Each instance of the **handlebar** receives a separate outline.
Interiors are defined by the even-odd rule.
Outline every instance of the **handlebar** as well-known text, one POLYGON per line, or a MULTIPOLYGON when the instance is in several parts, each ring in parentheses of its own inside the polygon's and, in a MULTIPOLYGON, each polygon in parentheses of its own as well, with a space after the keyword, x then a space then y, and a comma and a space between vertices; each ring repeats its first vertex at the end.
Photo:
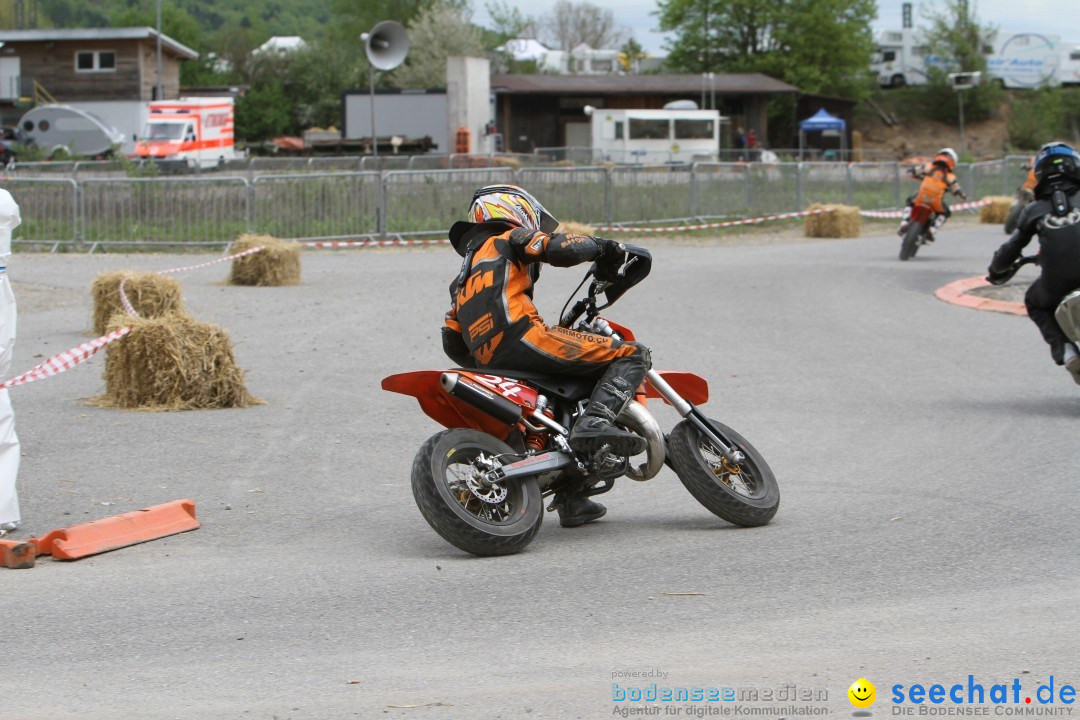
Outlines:
POLYGON ((1005 271, 999 275, 988 274, 986 279, 993 285, 1000 285, 1004 284, 1013 278, 1018 271, 1025 265, 1030 264, 1039 264, 1039 259, 1038 255, 1021 256, 1017 261, 1016 261, 1005 271))
POLYGON ((645 278, 651 270, 651 254, 645 248, 633 245, 620 243, 619 248, 624 254, 624 259, 620 266, 611 274, 612 279, 601 279, 597 277, 598 265, 595 261, 587 271, 583 279, 568 301, 560 318, 559 325, 570 329, 583 314, 588 314, 590 319, 596 316, 599 311, 611 306, 629 289, 645 278), (591 280, 586 297, 579 300, 567 311, 570 302, 584 284, 591 280), (599 305, 597 299, 602 293, 607 301, 599 305))

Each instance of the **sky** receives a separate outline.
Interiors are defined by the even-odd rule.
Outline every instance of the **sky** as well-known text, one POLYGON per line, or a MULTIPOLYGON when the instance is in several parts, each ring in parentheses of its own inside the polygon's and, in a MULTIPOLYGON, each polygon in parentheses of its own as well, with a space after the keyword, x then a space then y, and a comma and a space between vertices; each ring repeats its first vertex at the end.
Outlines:
MULTIPOLYGON (((1003 31, 1058 33, 1064 42, 1080 44, 1080 24, 1075 23, 1077 0, 971 0, 979 21, 994 26, 1003 31), (1062 29, 1062 11, 1069 15, 1069 21, 1062 29)), ((655 54, 667 54, 662 50, 666 35, 655 31, 657 19, 651 13, 657 8, 655 0, 588 0, 596 5, 613 10, 619 23, 629 29, 646 51, 655 54)), ((878 18, 873 24, 875 29, 900 29, 903 0, 878 0, 878 18)), ((518 7, 525 15, 539 16, 549 12, 557 0, 506 0, 510 5, 518 7)), ((490 20, 482 0, 473 0, 473 21, 485 26, 490 20)), ((939 7, 941 3, 913 0, 915 24, 920 26, 923 7, 939 7)))

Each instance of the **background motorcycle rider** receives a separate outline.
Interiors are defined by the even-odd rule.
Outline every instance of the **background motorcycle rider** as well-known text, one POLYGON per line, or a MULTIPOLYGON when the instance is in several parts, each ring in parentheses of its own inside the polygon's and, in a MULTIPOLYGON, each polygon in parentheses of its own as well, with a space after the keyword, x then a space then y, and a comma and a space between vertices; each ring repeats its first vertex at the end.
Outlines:
MULTIPOLYGON (((935 239, 937 231, 942 227, 951 215, 951 210, 944 200, 944 196, 947 191, 966 200, 966 196, 960 187, 957 177, 954 173, 957 161, 957 154, 951 147, 940 150, 931 162, 911 169, 911 174, 917 179, 923 179, 919 190, 907 200, 907 207, 911 207, 917 202, 929 206, 935 213, 934 223, 927 229, 931 240, 935 239)), ((898 231, 899 236, 905 236, 910 223, 909 218, 904 218, 898 231)))
POLYGON ((1025 298, 1028 315, 1037 326, 1048 344, 1055 363, 1066 366, 1080 384, 1080 355, 1056 322, 1054 311, 1064 297, 1080 287, 1080 154, 1066 143, 1051 143, 1043 146, 1035 160, 1035 201, 1024 208, 1015 232, 995 253, 988 269, 987 281, 999 285, 1012 276, 1011 267, 1034 236, 1038 234, 1040 243, 1039 258, 1041 273, 1028 289, 1025 298))
MULTIPOLYGON (((643 345, 546 325, 533 304, 533 289, 542 262, 563 268, 596 260, 600 274, 620 266, 625 254, 613 240, 556 232, 559 222, 529 193, 517 186, 497 185, 477 189, 468 212, 471 222, 456 222, 448 234, 455 249, 464 259, 459 273, 450 286, 451 304, 442 333, 444 352, 461 366, 599 378, 587 407, 573 428, 568 442, 575 451, 593 453, 606 444, 614 454, 633 455, 645 451, 645 440, 612 424, 633 396, 651 365, 650 351, 643 345)), ((607 509, 583 496, 586 488, 582 485, 555 494, 562 526, 577 526, 604 516, 607 509)))

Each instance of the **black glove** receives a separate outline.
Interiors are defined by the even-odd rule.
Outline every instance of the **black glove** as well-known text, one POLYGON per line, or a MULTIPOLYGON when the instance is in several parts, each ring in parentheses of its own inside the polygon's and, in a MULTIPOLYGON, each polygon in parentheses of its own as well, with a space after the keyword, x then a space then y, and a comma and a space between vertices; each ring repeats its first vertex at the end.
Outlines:
POLYGON ((616 279, 618 271, 625 261, 625 251, 621 248, 621 244, 612 240, 598 237, 594 239, 598 246, 599 253, 595 261, 595 276, 601 281, 612 282, 616 279))
POLYGON ((1001 285, 1007 282, 1016 272, 1011 268, 1004 269, 996 272, 992 265, 988 269, 986 280, 993 285, 1001 285))

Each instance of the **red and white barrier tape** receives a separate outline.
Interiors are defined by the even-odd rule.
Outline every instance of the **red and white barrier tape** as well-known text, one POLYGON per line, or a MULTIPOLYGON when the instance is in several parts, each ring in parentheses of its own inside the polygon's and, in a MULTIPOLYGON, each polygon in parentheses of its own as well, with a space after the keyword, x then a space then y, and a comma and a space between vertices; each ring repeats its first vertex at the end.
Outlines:
MULTIPOLYGON (((907 217, 909 210, 905 208, 900 210, 874 211, 866 211, 860 210, 859 214, 864 217, 875 218, 884 218, 889 219, 894 218, 899 219, 907 217)), ((991 202, 987 199, 977 201, 973 201, 961 203, 951 206, 951 210, 960 211, 976 209, 990 203, 991 202)))
POLYGON ((774 220, 803 217, 830 211, 826 209, 817 209, 815 210, 781 214, 762 217, 731 221, 726 221, 693 225, 668 226, 664 227, 598 226, 595 230, 606 232, 669 232, 719 228, 753 224, 774 220))
POLYGON ((183 272, 190 270, 203 268, 249 255, 264 250, 266 246, 258 246, 236 254, 216 259, 208 262, 177 268, 158 271, 158 274, 167 274, 183 272))
MULTIPOLYGON (((123 327, 106 335, 54 356, 24 373, 0 384, 0 390, 37 381, 56 375, 72 368, 90 358, 102 348, 122 338, 131 331, 131 327, 123 327)), ((175 273, 209 266, 255 253, 263 250, 265 246, 259 246, 236 254, 200 264, 160 271, 159 274, 175 273)), ((139 317, 125 292, 126 277, 121 279, 118 289, 122 305, 130 316, 139 317)))
POLYGON ((422 239, 408 240, 401 238, 390 240, 335 241, 311 241, 302 243, 303 247, 318 248, 378 247, 432 245, 437 244, 449 244, 449 240, 445 238, 422 239))
POLYGON ((122 305, 129 316, 138 317, 138 314, 131 303, 125 292, 125 285, 128 278, 125 276, 121 281, 118 288, 118 291, 122 305))
POLYGON ((71 369, 94 355, 102 348, 120 339, 130 332, 131 327, 123 327, 106 335, 82 344, 77 347, 58 354, 41 363, 30 370, 1 384, 0 389, 5 389, 16 386, 27 384, 56 375, 71 369))

